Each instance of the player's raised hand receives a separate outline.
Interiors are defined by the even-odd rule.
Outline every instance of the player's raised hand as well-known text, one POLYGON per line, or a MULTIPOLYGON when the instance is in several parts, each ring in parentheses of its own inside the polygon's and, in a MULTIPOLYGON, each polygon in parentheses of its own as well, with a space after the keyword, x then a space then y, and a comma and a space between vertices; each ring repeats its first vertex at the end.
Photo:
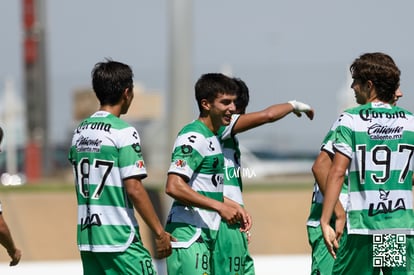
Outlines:
POLYGON ((311 107, 310 105, 294 100, 289 101, 287 102, 289 103, 293 106, 294 110, 293 112, 299 117, 301 117, 302 113, 301 115, 302 111, 304 113, 308 116, 308 118, 312 120, 314 116, 314 111, 311 107))

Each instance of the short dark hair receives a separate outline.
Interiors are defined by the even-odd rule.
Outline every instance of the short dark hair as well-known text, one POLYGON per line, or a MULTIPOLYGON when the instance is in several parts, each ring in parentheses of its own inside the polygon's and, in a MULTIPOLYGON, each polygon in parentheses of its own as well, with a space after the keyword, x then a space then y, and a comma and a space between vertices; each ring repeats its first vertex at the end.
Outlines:
POLYGON ((379 52, 375 52, 373 53, 367 53, 363 54, 352 63, 350 67, 350 71, 353 79, 365 84, 369 79, 374 85, 377 93, 378 99, 388 102, 392 101, 395 95, 395 91, 400 87, 400 75, 401 73, 394 61, 389 55, 379 52))
POLYGON ((238 86, 232 78, 220 73, 208 73, 202 75, 197 81, 195 85, 195 95, 196 99, 200 112, 202 111, 201 100, 205 99, 210 102, 213 102, 216 97, 220 94, 228 94, 233 95, 237 94, 238 86))
POLYGON ((244 114, 248 105, 249 101, 249 89, 245 82, 239 78, 234 78, 234 79, 237 84, 239 88, 237 94, 237 98, 235 102, 236 108, 236 112, 242 114, 244 114))
POLYGON ((133 73, 131 68, 127 65, 120 62, 114 61, 107 58, 105 62, 100 62, 95 65, 91 73, 92 79, 92 83, 93 89, 101 105, 110 105, 112 106, 119 102, 121 98, 123 92, 128 88, 133 89, 133 73))

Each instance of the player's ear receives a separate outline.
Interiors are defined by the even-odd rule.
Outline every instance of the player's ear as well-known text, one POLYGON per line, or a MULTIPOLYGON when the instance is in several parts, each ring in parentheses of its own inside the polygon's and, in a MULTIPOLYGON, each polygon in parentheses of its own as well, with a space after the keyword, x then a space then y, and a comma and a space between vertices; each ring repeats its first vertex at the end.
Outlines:
POLYGON ((373 82, 370 80, 369 79, 366 83, 367 90, 371 90, 374 86, 373 82))
POLYGON ((208 111, 210 110, 211 106, 211 105, 207 99, 202 99, 201 102, 201 106, 203 110, 208 111))

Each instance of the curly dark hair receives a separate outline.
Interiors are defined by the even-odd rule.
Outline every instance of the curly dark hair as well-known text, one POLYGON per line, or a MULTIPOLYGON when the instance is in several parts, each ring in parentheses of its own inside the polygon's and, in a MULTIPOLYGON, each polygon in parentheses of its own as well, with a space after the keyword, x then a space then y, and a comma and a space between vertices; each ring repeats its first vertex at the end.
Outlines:
POLYGON ((370 80, 375 87, 378 99, 388 103, 394 99, 395 92, 400 85, 400 75, 401 73, 394 61, 389 55, 379 52, 375 52, 373 53, 367 53, 363 54, 352 63, 350 67, 350 71, 354 80, 357 80, 363 84, 370 80))

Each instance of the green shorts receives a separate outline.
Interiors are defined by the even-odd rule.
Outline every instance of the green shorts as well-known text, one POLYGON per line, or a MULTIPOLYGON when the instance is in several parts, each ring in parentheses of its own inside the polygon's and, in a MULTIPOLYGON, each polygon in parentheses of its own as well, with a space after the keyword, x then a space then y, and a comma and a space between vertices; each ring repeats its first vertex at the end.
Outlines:
POLYGON ((156 275, 157 273, 150 254, 146 248, 143 245, 141 241, 136 241, 131 244, 125 252, 98 252, 82 251, 80 252, 83 266, 83 274, 88 275, 109 275, 128 274, 151 275, 156 275))
POLYGON ((215 246, 213 256, 214 274, 241 275, 255 275, 254 263, 252 258, 249 253, 247 239, 245 232, 240 232, 240 225, 229 225, 228 223, 221 221, 220 227, 215 246))
POLYGON ((311 254, 312 259, 311 274, 314 275, 323 275, 332 273, 332 268, 334 263, 334 259, 329 253, 324 242, 324 241, 320 225, 316 227, 307 226, 308 240, 311 247, 311 254))
POLYGON ((201 241, 200 242, 196 241, 187 248, 173 248, 172 254, 166 260, 168 275, 179 275, 200 274, 208 275, 212 274, 211 269, 211 255, 212 251, 206 243, 201 241))
POLYGON ((374 257, 374 252, 373 235, 359 235, 353 234, 347 236, 346 241, 339 248, 337 252, 337 258, 334 263, 332 274, 356 274, 360 275, 377 274, 391 275, 399 274, 401 275, 414 274, 414 236, 406 236, 404 247, 406 248, 398 251, 401 251, 397 253, 394 245, 381 245, 376 248, 376 252, 379 256, 374 257), (394 259, 398 259, 394 256, 401 253, 405 253, 405 257, 401 257, 399 263, 405 263, 405 266, 397 266, 394 264, 391 266, 386 266, 385 262, 390 263, 396 263, 394 259), (380 267, 378 262, 379 257, 383 263, 380 267))

